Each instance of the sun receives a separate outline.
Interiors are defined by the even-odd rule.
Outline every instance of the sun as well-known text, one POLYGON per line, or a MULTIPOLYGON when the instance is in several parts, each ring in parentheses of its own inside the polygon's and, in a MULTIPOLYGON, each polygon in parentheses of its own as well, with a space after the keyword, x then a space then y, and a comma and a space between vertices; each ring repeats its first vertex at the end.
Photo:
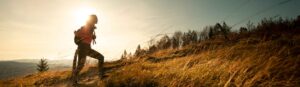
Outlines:
POLYGON ((77 9, 73 12, 73 13, 75 20, 76 21, 74 21, 76 25, 84 25, 85 24, 87 20, 89 15, 94 14, 98 15, 98 13, 97 13, 95 8, 87 7, 81 7, 77 9))

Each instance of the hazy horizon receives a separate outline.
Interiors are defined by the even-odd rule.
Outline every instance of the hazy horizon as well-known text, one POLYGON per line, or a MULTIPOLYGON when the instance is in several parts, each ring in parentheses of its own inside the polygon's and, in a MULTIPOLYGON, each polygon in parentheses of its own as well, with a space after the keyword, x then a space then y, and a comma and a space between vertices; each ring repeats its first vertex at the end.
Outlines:
MULTIPOLYGON (((97 44, 91 47, 104 55, 106 60, 115 60, 119 58, 124 50, 126 49, 133 53, 138 44, 143 44, 153 36, 160 33, 171 33, 179 30, 183 31, 192 30, 200 30, 204 27, 210 25, 214 25, 215 23, 224 21, 230 26, 248 18, 255 24, 264 18, 276 17, 280 16, 284 18, 294 18, 300 15, 299 0, 225 0, 156 0, 74 0, 1 0, 0 7, 0 37, 1 41, 0 50, 0 60, 29 59, 38 59, 42 58, 53 59, 72 59, 76 48, 76 46, 73 41, 73 31, 83 25, 85 16, 91 13, 97 14, 99 18, 96 31, 97 38, 96 40, 97 44), (279 3, 284 2, 284 4, 279 3)), ((243 22, 235 27, 243 26, 247 22, 243 22)))

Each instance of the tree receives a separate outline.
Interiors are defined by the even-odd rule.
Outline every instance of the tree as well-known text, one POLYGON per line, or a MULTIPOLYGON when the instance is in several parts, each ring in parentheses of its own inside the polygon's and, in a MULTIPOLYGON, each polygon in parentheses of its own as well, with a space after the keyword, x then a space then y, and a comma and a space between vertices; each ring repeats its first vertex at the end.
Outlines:
POLYGON ((189 30, 189 31, 184 33, 182 38, 183 42, 183 44, 181 45, 185 46, 192 43, 196 43, 198 40, 198 36, 196 31, 194 30, 189 30))
MULTIPOLYGON (((190 37, 188 32, 184 32, 186 33, 183 33, 182 40, 182 46, 185 46, 189 44, 191 40, 190 40, 189 36, 190 37)), ((189 32, 190 32, 190 31, 189 30, 189 32)))
POLYGON ((214 28, 215 28, 217 33, 220 34, 222 34, 226 40, 229 40, 228 36, 227 36, 230 32, 231 27, 229 27, 224 21, 222 26, 220 23, 218 23, 216 24, 214 28))
POLYGON ((199 40, 198 39, 197 31, 194 30, 188 33, 190 37, 189 36, 191 43, 195 43, 199 40))
POLYGON ((147 52, 149 54, 153 53, 158 50, 157 49, 156 45, 151 45, 153 46, 149 46, 149 48, 147 52))
POLYGON ((176 48, 180 47, 181 38, 182 36, 182 32, 180 31, 176 31, 173 36, 171 40, 172 44, 172 48, 176 48))
POLYGON ((255 26, 252 22, 248 21, 246 25, 246 29, 249 31, 253 31, 251 30, 255 29, 255 26))
POLYGON ((209 38, 208 34, 209 36, 209 27, 206 27, 201 31, 199 36, 200 40, 205 40, 209 38))
POLYGON ((243 27, 241 27, 239 31, 239 33, 243 33, 247 32, 247 28, 243 27))
POLYGON ((43 57, 37 65, 37 68, 38 72, 43 72, 48 70, 49 68, 46 58, 45 60, 43 57))
POLYGON ((140 56, 141 54, 141 47, 142 46, 138 45, 134 55, 136 56, 140 56))
POLYGON ((208 35, 209 39, 212 39, 214 35, 213 28, 211 26, 209 29, 208 35))
POLYGON ((171 47, 171 41, 168 35, 166 35, 162 37, 157 43, 157 47, 160 49, 166 49, 170 47, 171 47))
POLYGON ((128 56, 126 50, 124 50, 124 52, 121 57, 121 60, 127 59, 128 56))

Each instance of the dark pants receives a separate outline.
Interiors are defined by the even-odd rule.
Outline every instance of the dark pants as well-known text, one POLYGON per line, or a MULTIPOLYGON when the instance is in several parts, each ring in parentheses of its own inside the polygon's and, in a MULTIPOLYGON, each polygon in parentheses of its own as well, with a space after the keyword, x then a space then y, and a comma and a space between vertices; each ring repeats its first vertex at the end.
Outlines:
POLYGON ((101 79, 104 73, 103 68, 104 59, 104 56, 98 52, 92 49, 91 50, 91 46, 87 44, 80 44, 78 47, 76 54, 77 52, 77 54, 74 55, 77 55, 78 53, 78 59, 77 65, 74 70, 73 72, 73 76, 72 76, 75 81, 79 80, 78 79, 79 72, 81 71, 84 66, 86 60, 86 56, 89 56, 93 58, 98 59, 98 62, 99 74, 100 77, 101 79))

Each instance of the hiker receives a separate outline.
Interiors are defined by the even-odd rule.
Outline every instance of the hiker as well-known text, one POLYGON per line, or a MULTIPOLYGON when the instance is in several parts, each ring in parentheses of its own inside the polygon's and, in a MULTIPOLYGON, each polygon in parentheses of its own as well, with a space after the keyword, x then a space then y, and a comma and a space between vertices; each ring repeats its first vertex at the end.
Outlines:
POLYGON ((75 54, 74 60, 73 62, 73 66, 72 77, 74 84, 77 84, 79 79, 78 77, 79 73, 82 69, 84 66, 86 60, 86 56, 89 56, 93 58, 98 59, 99 77, 101 79, 103 78, 104 72, 103 70, 104 56, 98 52, 91 48, 91 45, 92 41, 95 45, 96 41, 95 43, 96 36, 94 30, 96 29, 95 25, 95 23, 96 25, 98 20, 96 15, 90 15, 85 25, 81 27, 81 28, 74 32, 75 36, 74 41, 77 45, 78 46, 76 51, 75 54), (77 55, 78 57, 78 62, 77 59, 77 55))

